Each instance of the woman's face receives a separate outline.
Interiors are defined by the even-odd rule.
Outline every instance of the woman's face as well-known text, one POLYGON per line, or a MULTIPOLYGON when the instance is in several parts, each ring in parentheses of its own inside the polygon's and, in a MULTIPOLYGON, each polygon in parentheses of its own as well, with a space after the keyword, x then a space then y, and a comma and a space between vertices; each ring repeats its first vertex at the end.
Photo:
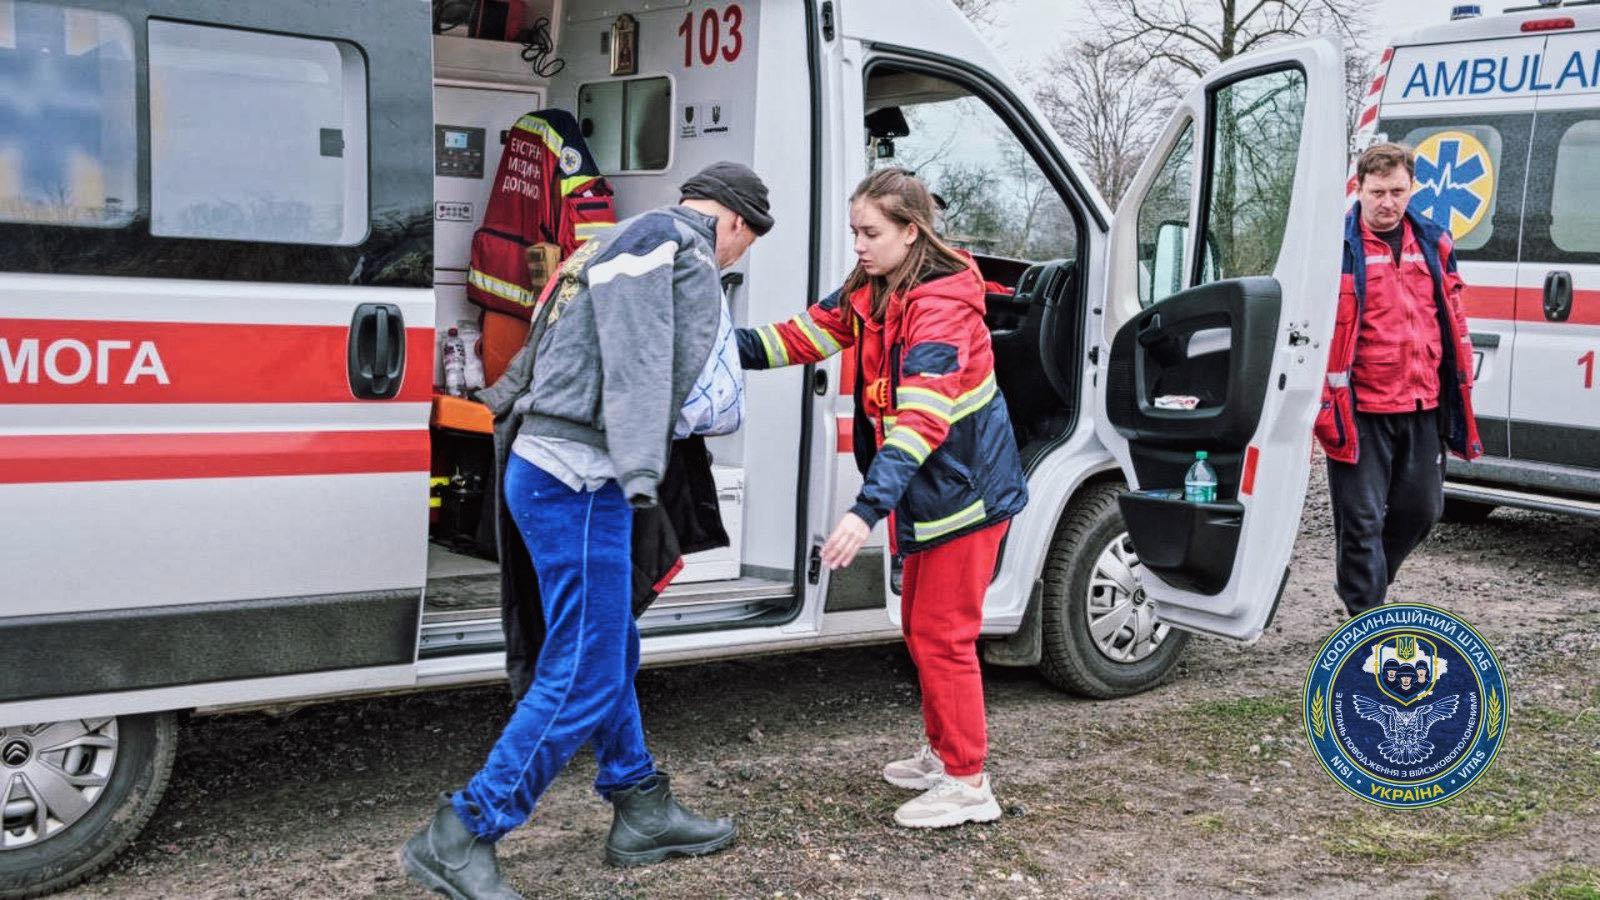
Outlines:
POLYGON ((851 204, 850 226, 854 239, 854 251, 863 270, 870 276, 882 276, 895 270, 904 260, 918 237, 918 230, 915 224, 902 226, 885 216, 876 203, 866 198, 859 198, 851 204))

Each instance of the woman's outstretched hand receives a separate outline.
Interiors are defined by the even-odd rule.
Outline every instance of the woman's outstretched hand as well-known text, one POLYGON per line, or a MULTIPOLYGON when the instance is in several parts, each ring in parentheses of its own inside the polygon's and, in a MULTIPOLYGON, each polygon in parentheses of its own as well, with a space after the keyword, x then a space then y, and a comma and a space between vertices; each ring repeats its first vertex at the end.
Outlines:
POLYGON ((842 518, 822 548, 821 555, 822 562, 831 569, 839 569, 850 565, 870 534, 870 526, 854 513, 846 513, 842 518))

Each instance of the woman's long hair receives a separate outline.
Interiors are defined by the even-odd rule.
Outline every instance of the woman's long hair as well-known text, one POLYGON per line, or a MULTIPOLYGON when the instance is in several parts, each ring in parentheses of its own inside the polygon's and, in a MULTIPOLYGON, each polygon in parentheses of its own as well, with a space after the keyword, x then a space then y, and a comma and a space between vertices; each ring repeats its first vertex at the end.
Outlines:
POLYGON ((938 236, 934 229, 935 206, 931 193, 922 181, 903 168, 886 168, 872 173, 860 183, 849 199, 852 204, 863 199, 874 204, 887 218, 901 227, 916 225, 918 235, 901 264, 892 271, 880 276, 868 275, 858 263, 846 279, 842 294, 847 297, 863 286, 870 286, 872 290, 871 312, 874 321, 882 323, 890 298, 904 294, 931 275, 953 274, 969 267, 967 259, 938 236))

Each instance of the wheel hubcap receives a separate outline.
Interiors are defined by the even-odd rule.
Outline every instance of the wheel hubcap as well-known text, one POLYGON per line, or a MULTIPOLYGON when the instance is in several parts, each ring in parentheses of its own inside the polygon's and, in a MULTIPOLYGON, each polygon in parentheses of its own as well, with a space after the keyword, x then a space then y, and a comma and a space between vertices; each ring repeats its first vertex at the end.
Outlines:
POLYGON ((0 729, 0 852, 29 846, 62 833, 88 813, 102 795, 112 773, 119 745, 116 719, 74 721, 0 729))
POLYGON ((1153 607, 1141 582, 1142 568, 1128 535, 1124 533, 1114 538, 1097 558, 1085 599, 1090 632, 1097 648, 1106 658, 1118 663, 1136 663, 1152 655, 1167 636, 1170 626, 1156 620, 1153 607))

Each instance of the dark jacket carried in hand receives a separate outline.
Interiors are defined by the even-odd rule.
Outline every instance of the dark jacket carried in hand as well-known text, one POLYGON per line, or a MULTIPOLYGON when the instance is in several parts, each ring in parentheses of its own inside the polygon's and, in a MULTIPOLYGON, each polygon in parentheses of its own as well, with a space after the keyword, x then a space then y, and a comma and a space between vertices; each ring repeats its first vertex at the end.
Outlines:
POLYGON ((691 210, 675 207, 642 215, 591 241, 563 265, 540 299, 527 340, 497 382, 479 394, 494 416, 495 484, 492 497, 501 570, 502 612, 510 687, 517 698, 530 686, 545 631, 537 581, 527 549, 503 501, 505 467, 520 430, 581 441, 608 451, 635 512, 633 529, 634 611, 637 617, 681 568, 683 554, 729 544, 720 519, 710 457, 701 438, 670 442, 671 428, 713 345, 722 297, 714 260, 714 220, 691 210))

